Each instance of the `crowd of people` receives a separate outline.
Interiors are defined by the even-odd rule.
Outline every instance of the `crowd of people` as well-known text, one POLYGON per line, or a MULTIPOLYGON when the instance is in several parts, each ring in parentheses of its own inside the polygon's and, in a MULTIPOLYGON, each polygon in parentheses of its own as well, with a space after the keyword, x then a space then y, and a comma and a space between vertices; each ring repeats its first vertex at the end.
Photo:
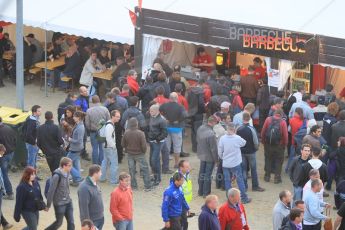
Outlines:
MULTIPOLYGON (((293 194, 286 190, 282 191, 273 210, 273 229, 321 229, 321 222, 330 218, 324 212, 332 206, 323 200, 335 180, 340 205, 335 225, 345 227, 342 219, 345 215, 345 192, 340 189, 345 177, 345 116, 344 103, 334 95, 332 85, 327 85, 325 92, 316 99, 306 93, 303 86, 298 86, 298 91, 285 97, 284 92, 270 93, 264 68, 260 59, 255 57, 246 77, 233 76, 227 77, 219 75, 204 48, 199 48, 192 65, 205 69, 197 82, 188 82, 181 74, 181 66, 177 65, 171 68, 159 57, 154 61, 151 69, 139 79, 138 74, 132 67, 130 56, 125 53, 116 57, 117 68, 113 75, 114 88, 108 90, 104 97, 100 95, 100 85, 92 75, 103 68, 108 61, 106 48, 95 50, 88 47, 89 55, 85 60, 83 69, 75 75, 80 81, 79 95, 72 92, 68 94, 66 100, 58 106, 57 115, 58 125, 54 124, 53 112, 48 111, 44 114, 45 124, 40 124, 41 106, 32 105, 31 114, 22 127, 22 137, 27 147, 27 166, 16 190, 14 219, 18 222, 22 216, 29 229, 38 229, 39 211, 54 207, 56 219, 47 229, 59 229, 65 216, 68 230, 74 229, 73 207, 68 186, 78 187, 80 220, 85 229, 102 229, 104 222, 104 206, 99 182, 107 182, 116 187, 111 195, 110 211, 112 215, 112 222, 117 230, 133 229, 133 190, 138 190, 136 163, 140 166, 139 174, 143 179, 145 192, 149 192, 162 184, 162 173, 171 176, 168 188, 164 191, 161 211, 165 229, 188 229, 187 217, 194 216, 189 207, 193 199, 190 171, 192 167, 188 161, 180 158, 191 155, 184 150, 186 130, 190 124, 192 149, 200 161, 198 180, 198 195, 206 199, 199 217, 199 229, 206 230, 229 229, 249 229, 244 205, 253 201, 248 195, 248 182, 251 177, 252 192, 266 192, 261 186, 257 170, 256 154, 262 143, 264 154, 264 181, 270 182, 273 173, 273 184, 282 184, 282 173, 288 173, 293 187, 293 194), (45 203, 39 181, 43 179, 37 170, 37 158, 39 150, 43 152, 51 173, 44 186, 45 203), (220 207, 217 214, 218 197, 212 194, 212 173, 216 171, 216 188, 224 191, 228 201, 220 207), (81 158, 92 161, 87 177, 83 179, 81 171, 81 158), (125 153, 128 161, 128 173, 118 172, 125 153), (86 152, 86 141, 89 136, 92 149, 90 158, 86 152), (283 166, 286 149, 289 155, 285 170, 283 166), (239 189, 231 187, 236 180, 239 189), (149 162, 145 155, 149 146, 149 162), (169 157, 173 162, 173 170, 169 165, 169 157)), ((0 183, 5 199, 14 200, 14 194, 8 174, 8 167, 14 155, 16 138, 14 131, 0 121, 0 163, 2 175, 0 183)), ((55 35, 52 49, 62 51, 61 44, 67 42, 70 58, 79 51, 76 42, 63 40, 63 35, 55 35)), ((68 61, 64 69, 53 76, 62 76, 67 73, 68 61)), ((1 225, 12 227, 1 215, 1 225)))

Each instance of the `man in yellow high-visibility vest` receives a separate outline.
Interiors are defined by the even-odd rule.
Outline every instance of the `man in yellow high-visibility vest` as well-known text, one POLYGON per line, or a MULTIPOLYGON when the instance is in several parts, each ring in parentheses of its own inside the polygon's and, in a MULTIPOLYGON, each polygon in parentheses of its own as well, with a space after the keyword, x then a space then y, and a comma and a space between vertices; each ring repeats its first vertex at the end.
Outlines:
MULTIPOLYGON (((190 172, 190 164, 189 162, 185 160, 180 160, 182 161, 179 161, 177 173, 178 171, 184 178, 185 179, 184 182, 180 188, 182 191, 184 195, 186 201, 188 205, 189 205, 193 197, 192 192, 192 180, 191 180, 189 172, 190 172)), ((188 229, 187 212, 189 210, 183 210, 182 212, 181 219, 182 230, 186 230, 188 229)))

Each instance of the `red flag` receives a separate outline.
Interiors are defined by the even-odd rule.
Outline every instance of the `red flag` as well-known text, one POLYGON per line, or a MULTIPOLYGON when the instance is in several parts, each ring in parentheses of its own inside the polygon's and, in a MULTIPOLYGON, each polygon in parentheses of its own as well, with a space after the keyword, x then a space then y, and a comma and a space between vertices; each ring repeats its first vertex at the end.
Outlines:
POLYGON ((136 13, 130 10, 129 11, 129 15, 131 19, 132 23, 134 26, 135 27, 136 27, 137 17, 136 13))
POLYGON ((138 0, 138 6, 140 13, 142 10, 142 0, 138 0))

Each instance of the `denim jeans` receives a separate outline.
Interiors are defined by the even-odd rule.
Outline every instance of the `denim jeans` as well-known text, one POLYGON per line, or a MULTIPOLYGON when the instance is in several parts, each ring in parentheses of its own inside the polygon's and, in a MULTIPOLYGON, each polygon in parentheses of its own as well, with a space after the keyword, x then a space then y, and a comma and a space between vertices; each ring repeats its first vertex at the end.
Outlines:
POLYGON ((94 225, 98 230, 102 230, 104 223, 104 217, 102 218, 97 220, 93 220, 94 225))
POLYGON ((92 149, 92 163, 94 164, 101 165, 103 160, 104 154, 103 147, 103 143, 98 142, 96 138, 97 132, 90 132, 90 138, 92 149))
POLYGON ((13 158, 14 152, 4 155, 1 159, 0 157, 0 166, 3 178, 4 184, 6 190, 6 194, 8 195, 12 195, 13 193, 12 185, 8 176, 8 167, 13 158))
POLYGON ((142 171, 145 188, 150 188, 151 186, 149 172, 149 167, 145 157, 145 154, 137 154, 139 155, 128 154, 128 161, 129 171, 131 178, 131 184, 132 188, 137 188, 137 181, 135 176, 136 172, 136 163, 138 162, 140 170, 141 173, 142 171))
POLYGON ((232 188, 231 183, 231 179, 234 175, 236 178, 237 184, 239 189, 241 193, 241 199, 244 201, 248 200, 248 197, 246 193, 245 185, 243 175, 243 170, 241 164, 232 168, 227 168, 223 167, 224 178, 225 184, 225 190, 227 191, 231 188, 232 188))
POLYGON ((157 143, 153 142, 150 142, 150 165, 152 169, 152 171, 154 175, 154 182, 156 183, 160 183, 161 181, 161 173, 160 158, 160 154, 162 147, 165 143, 161 142, 157 143))
POLYGON ((117 150, 114 148, 104 148, 104 157, 101 165, 101 169, 102 175, 100 179, 101 181, 105 181, 107 176, 107 168, 109 164, 110 176, 110 183, 113 184, 117 184, 118 182, 118 161, 117 150))
POLYGON ((80 182, 82 180, 80 170, 80 152, 76 152, 70 151, 69 153, 68 151, 67 157, 71 159, 72 161, 73 166, 70 173, 71 173, 72 177, 74 182, 80 182))
POLYGON ((170 152, 169 150, 166 142, 163 142, 162 146, 161 147, 162 166, 162 171, 164 172, 169 171, 169 156, 170 152))
POLYGON ((131 220, 122 220, 124 221, 119 221, 115 223, 114 224, 115 229, 118 230, 133 230, 133 221, 131 220))
POLYGON ((291 145, 290 149, 290 153, 288 157, 288 161, 286 165, 285 172, 288 173, 290 165, 291 165, 292 161, 295 156, 295 146, 293 145, 291 145))
POLYGON ((75 228, 73 213, 73 205, 71 201, 70 203, 63 205, 54 206, 55 214, 56 221, 54 222, 48 227, 44 230, 56 230, 61 227, 61 226, 63 222, 63 218, 65 217, 67 222, 67 230, 74 230, 75 228))
POLYGON ((211 180, 212 173, 215 163, 213 162, 200 161, 200 166, 198 180, 198 186, 199 184, 198 195, 201 196, 206 196, 210 194, 211 192, 211 186, 212 178, 211 180))
POLYGON ((39 150, 37 146, 26 143, 27 155, 27 166, 30 166, 36 168, 37 157, 38 151, 39 150))
POLYGON ((37 230, 39 217, 39 213, 38 211, 34 212, 22 211, 22 216, 27 226, 28 227, 23 228, 23 230, 37 230))
POLYGON ((260 187, 259 186, 259 184, 257 170, 256 157, 256 153, 252 153, 254 154, 242 154, 242 168, 243 172, 242 173, 246 189, 248 189, 247 176, 247 170, 249 167, 251 171, 252 181, 252 189, 260 187))
POLYGON ((294 205, 295 201, 302 200, 303 191, 303 187, 295 186, 293 186, 294 191, 293 198, 293 206, 296 206, 294 205))

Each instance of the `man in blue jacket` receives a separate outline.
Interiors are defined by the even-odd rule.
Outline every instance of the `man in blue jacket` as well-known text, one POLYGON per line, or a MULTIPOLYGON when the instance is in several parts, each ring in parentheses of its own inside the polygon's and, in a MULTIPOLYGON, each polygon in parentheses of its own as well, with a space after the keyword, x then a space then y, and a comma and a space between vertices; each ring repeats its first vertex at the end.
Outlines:
POLYGON ((169 186, 165 191, 163 195, 162 212, 162 217, 165 224, 165 229, 178 230, 182 229, 181 223, 181 219, 182 209, 187 210, 187 217, 189 214, 189 207, 184 197, 181 187, 184 182, 184 176, 178 172, 173 175, 171 184, 169 186))

